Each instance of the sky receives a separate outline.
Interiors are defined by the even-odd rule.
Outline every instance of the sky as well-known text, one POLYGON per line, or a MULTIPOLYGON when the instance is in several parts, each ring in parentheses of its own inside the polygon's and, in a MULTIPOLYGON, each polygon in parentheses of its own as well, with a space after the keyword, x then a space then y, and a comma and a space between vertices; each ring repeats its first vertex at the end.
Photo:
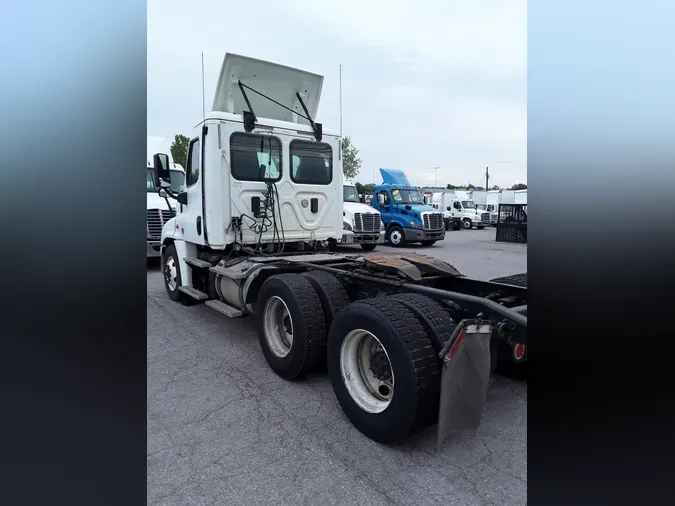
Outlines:
POLYGON ((343 131, 358 149, 363 166, 355 180, 362 183, 381 182, 378 167, 405 169, 412 184, 424 185, 445 184, 484 186, 485 166, 489 167, 491 185, 504 187, 527 182, 527 7, 526 0, 428 0, 419 4, 408 0, 346 0, 330 3, 302 0, 233 2, 209 0, 148 0, 147 102, 149 135, 171 139, 179 132, 189 136, 202 115, 202 87, 201 54, 204 54, 206 111, 210 108, 224 54, 231 52, 307 70, 325 76, 317 119, 326 129, 339 130, 339 73, 342 64, 343 131))

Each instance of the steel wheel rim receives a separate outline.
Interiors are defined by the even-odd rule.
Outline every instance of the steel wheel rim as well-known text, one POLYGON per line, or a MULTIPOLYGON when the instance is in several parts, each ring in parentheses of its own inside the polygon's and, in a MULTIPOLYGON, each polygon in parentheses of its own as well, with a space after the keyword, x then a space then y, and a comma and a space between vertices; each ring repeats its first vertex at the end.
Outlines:
POLYGON ((391 403, 394 393, 394 375, 390 360, 386 350, 377 337, 370 332, 362 329, 355 329, 348 333, 341 345, 340 356, 340 369, 343 383, 353 401, 364 411, 374 414, 380 413, 387 409, 391 403), (385 359, 390 374, 389 378, 378 378, 373 370, 373 360, 376 356, 379 360, 379 365, 383 365, 385 359))
POLYGON ((172 292, 176 290, 177 284, 177 270, 175 261, 172 255, 166 261, 164 272, 165 283, 172 292))
POLYGON ((397 245, 401 242, 402 238, 402 233, 397 230, 395 230, 391 232, 390 236, 390 240, 393 244, 397 245))
POLYGON ((272 296, 266 303, 263 317, 264 331, 265 338, 272 353, 280 358, 286 357, 290 352, 293 342, 293 324, 290 312, 285 302, 279 296, 272 296))
POLYGON ((471 228, 471 222, 469 220, 465 220, 464 222, 463 220, 464 227, 467 229, 471 228))

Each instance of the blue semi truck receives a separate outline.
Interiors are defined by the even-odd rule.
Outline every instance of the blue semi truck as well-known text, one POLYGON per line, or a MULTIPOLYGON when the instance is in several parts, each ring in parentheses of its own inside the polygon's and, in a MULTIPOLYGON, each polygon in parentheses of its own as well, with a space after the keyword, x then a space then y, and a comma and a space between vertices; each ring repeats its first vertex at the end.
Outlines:
POLYGON ((380 168, 380 172, 384 183, 373 188, 373 207, 380 212, 382 221, 385 227, 385 237, 388 244, 399 247, 407 243, 420 243, 424 246, 430 246, 445 237, 445 227, 443 214, 425 204, 423 195, 417 187, 410 184, 403 171, 395 169, 386 169, 380 168))

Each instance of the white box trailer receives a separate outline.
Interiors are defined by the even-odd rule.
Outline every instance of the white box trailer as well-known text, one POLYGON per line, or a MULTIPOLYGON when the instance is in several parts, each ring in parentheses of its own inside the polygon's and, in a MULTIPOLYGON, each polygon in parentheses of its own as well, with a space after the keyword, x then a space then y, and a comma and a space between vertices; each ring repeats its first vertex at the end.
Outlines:
POLYGON ((514 203, 517 204, 522 204, 527 205, 527 189, 522 189, 524 190, 516 190, 514 193, 514 203))

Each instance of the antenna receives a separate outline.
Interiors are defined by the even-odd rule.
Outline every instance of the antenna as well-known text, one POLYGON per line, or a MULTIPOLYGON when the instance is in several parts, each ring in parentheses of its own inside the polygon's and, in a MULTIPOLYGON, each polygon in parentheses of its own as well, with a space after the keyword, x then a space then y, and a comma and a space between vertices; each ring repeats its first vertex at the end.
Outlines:
POLYGON ((339 121, 340 137, 342 137, 343 130, 342 128, 343 124, 342 119, 342 66, 340 63, 339 70, 339 121))
POLYGON ((201 56, 202 78, 202 94, 203 116, 203 121, 205 121, 205 85, 204 60, 204 54, 202 51, 201 56))

